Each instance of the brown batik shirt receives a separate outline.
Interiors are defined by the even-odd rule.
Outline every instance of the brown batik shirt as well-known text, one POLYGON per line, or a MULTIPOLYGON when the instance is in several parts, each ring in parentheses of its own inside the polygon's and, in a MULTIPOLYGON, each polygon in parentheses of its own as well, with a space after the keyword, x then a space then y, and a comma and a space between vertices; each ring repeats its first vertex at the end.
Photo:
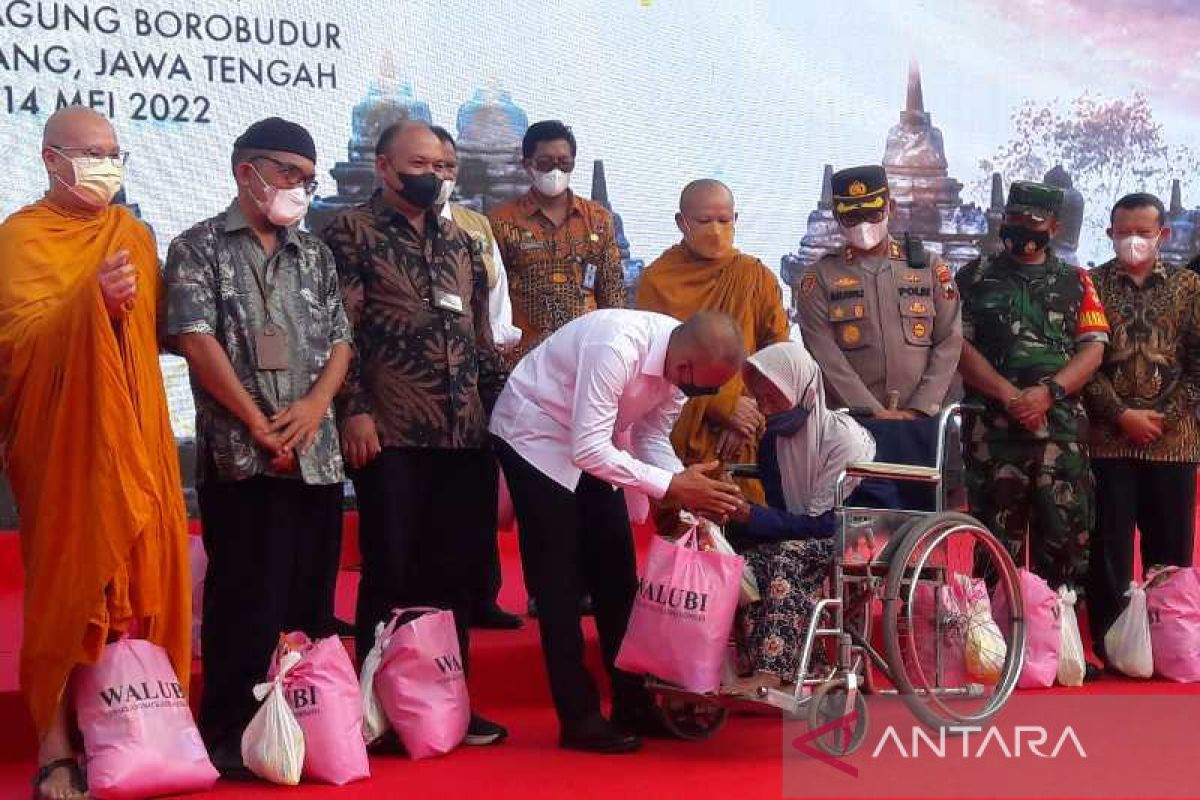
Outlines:
POLYGON ((368 202, 338 214, 323 234, 337 263, 345 309, 354 330, 355 356, 337 405, 340 419, 367 412, 374 418, 382 447, 474 448, 484 445, 488 411, 497 399, 506 375, 494 345, 488 319, 488 283, 479 245, 452 221, 428 211, 424 231, 419 233, 377 193, 368 202))
POLYGON ((1200 426, 1196 417, 1200 406, 1200 277, 1184 268, 1158 262, 1139 288, 1115 259, 1090 271, 1111 327, 1111 338, 1102 365, 1086 388, 1084 395, 1092 422, 1091 449, 1092 458, 1126 458, 1171 462, 1200 462, 1200 426), (1152 409, 1165 415, 1163 437, 1143 447, 1129 442, 1122 434, 1116 418, 1130 409, 1152 409))
POLYGON ((488 216, 508 274, 514 322, 522 331, 521 342, 511 356, 514 362, 563 325, 595 308, 622 308, 625 304, 625 285, 612 215, 599 204, 572 194, 571 208, 564 222, 557 226, 542 212, 529 192, 493 209, 488 216))

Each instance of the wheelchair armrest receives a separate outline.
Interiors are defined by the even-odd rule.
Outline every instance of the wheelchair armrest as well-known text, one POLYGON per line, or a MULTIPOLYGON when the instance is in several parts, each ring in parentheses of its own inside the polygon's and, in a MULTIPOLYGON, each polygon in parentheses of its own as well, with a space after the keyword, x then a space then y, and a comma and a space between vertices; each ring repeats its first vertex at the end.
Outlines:
POLYGON ((759 466, 753 463, 738 463, 726 465, 730 476, 737 478, 751 478, 756 479, 761 477, 759 466))
POLYGON ((846 469, 846 477, 873 478, 878 478, 931 483, 938 483, 941 479, 941 471, 935 467, 921 466, 882 462, 864 462, 849 465, 846 469))

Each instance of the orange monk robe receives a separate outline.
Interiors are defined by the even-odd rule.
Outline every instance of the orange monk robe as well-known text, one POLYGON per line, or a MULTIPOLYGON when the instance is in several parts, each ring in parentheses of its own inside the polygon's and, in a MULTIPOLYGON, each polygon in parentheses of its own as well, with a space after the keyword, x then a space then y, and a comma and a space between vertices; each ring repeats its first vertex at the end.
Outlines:
POLYGON ((158 357, 156 325, 159 273, 152 235, 126 209, 114 205, 95 217, 75 217, 44 200, 17 212, 0 225, 0 430, 6 455, 6 468, 18 505, 26 583, 20 679, 39 733, 46 733, 73 666, 96 661, 106 641, 130 629, 165 648, 185 689, 190 676, 191 592, 187 551, 187 525, 175 442, 171 430, 158 357), (124 249, 137 269, 138 290, 132 310, 121 323, 109 320, 98 283, 98 269, 105 257, 124 249))
MULTIPOLYGON (((712 260, 698 258, 681 243, 669 249, 646 269, 640 279, 637 296, 637 307, 643 310, 659 312, 684 320, 701 311, 718 311, 730 315, 741 329, 746 353, 752 353, 771 344, 787 340, 789 336, 789 323, 783 304, 780 285, 774 274, 758 259, 736 251, 726 259, 712 260)), ((672 433, 672 442, 679 457, 686 464, 717 460, 718 441, 739 397, 746 391, 740 374, 724 385, 718 395, 689 399, 672 433)), ((762 489, 757 481, 739 481, 749 501, 763 503, 762 489)), ((754 462, 758 443, 754 442, 741 448, 733 462, 754 462)))

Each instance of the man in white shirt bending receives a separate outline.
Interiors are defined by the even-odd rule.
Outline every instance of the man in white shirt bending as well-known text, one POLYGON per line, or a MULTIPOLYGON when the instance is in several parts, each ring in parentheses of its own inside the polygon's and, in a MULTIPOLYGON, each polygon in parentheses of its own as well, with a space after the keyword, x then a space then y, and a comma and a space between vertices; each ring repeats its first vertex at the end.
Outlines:
POLYGON ((613 662, 625 631, 637 586, 635 554, 623 489, 632 489, 718 519, 735 509, 739 498, 737 486, 706 477, 717 463, 683 467, 670 442, 670 432, 687 396, 713 394, 739 371, 745 356, 740 333, 732 319, 722 313, 699 313, 684 323, 662 314, 629 310, 598 310, 566 324, 525 357, 513 371, 492 413, 490 430, 515 505, 526 586, 539 607, 541 641, 561 730, 560 743, 565 748, 605 753, 630 752, 640 747, 640 736, 658 733, 649 698, 640 678, 615 669, 613 662), (612 721, 601 716, 597 686, 583 664, 584 646, 579 613, 580 598, 590 592, 604 658, 614 688, 612 721), (628 453, 614 444, 615 436, 630 442, 628 453))

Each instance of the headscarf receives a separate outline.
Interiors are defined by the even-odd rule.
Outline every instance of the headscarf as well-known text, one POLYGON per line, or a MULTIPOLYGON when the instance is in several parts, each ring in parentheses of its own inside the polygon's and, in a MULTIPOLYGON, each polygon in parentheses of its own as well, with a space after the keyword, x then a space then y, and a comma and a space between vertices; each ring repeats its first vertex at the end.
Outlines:
MULTIPOLYGON (((820 369, 802 344, 789 341, 767 346, 746 360, 778 389, 793 407, 805 408, 809 412, 807 422, 794 435, 778 437, 776 446, 784 499, 788 512, 815 516, 835 507, 837 477, 849 464, 872 461, 876 451, 875 442, 869 432, 844 412, 836 412, 828 410, 820 369)), ((847 485, 847 493, 854 485, 847 485)))

